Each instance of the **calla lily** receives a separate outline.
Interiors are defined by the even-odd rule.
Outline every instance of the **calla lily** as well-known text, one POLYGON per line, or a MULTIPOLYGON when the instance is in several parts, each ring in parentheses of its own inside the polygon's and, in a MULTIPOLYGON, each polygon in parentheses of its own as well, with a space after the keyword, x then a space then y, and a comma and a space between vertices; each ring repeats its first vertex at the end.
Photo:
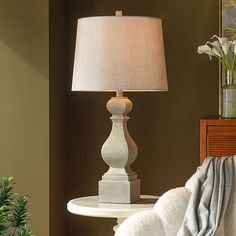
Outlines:
POLYGON ((212 40, 213 38, 217 38, 217 39, 219 42, 225 55, 227 55, 229 51, 231 45, 231 41, 230 41, 225 37, 218 37, 217 35, 213 35, 212 40))
POLYGON ((232 49, 234 54, 236 54, 236 41, 235 39, 232 43, 233 49, 232 49))
POLYGON ((228 76, 225 77, 225 83, 228 84, 232 84, 236 85, 236 76, 234 79, 234 75, 236 70, 236 40, 232 41, 231 41, 225 37, 219 37, 215 35, 211 38, 214 39, 214 38, 218 39, 212 42, 207 41, 205 45, 199 46, 197 50, 199 54, 205 53, 205 54, 209 55, 210 59, 214 56, 219 60, 225 70, 226 75, 232 75, 231 78, 228 76))
POLYGON ((212 51, 216 56, 221 57, 222 49, 220 44, 218 40, 217 40, 213 42, 206 41, 208 42, 205 44, 210 45, 211 48, 212 46, 212 51))
POLYGON ((206 53, 205 54, 209 55, 209 56, 211 60, 211 56, 214 56, 214 53, 213 53, 211 48, 207 45, 201 45, 200 47, 199 45, 197 52, 200 54, 206 53))
POLYGON ((221 57, 221 54, 214 48, 212 48, 212 52, 215 53, 213 54, 219 57, 221 57))

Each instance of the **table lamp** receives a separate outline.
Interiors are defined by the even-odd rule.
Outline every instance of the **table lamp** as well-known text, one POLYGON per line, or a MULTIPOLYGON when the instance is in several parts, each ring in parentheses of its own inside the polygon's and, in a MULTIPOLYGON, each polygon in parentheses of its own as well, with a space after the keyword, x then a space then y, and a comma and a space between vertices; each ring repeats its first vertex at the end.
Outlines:
MULTIPOLYGON (((99 194, 99 202, 104 203, 132 203, 140 199, 140 181, 135 172, 131 170, 130 166, 137 157, 138 150, 136 145, 129 133, 127 128, 128 114, 132 108, 132 103, 127 97, 123 96, 123 92, 150 91, 168 91, 164 50, 162 27, 161 19, 152 17, 132 16, 122 16, 122 11, 116 11, 116 16, 103 16, 80 18, 78 21, 72 87, 72 91, 116 92, 116 96, 111 98, 107 104, 107 109, 111 113, 112 127, 111 133, 105 142, 102 147, 101 154, 104 161, 109 165, 109 169, 102 177, 98 184, 99 194)), ((150 109, 152 105, 150 100, 150 109)))

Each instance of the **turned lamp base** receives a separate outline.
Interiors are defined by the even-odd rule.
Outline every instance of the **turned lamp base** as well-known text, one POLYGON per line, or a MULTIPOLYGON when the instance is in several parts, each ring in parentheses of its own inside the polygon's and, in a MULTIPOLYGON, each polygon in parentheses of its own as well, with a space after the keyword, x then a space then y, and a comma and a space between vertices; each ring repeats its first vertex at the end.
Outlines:
POLYGON ((127 204, 135 202, 139 200, 140 198, 140 179, 133 181, 109 181, 103 180, 99 181, 99 202, 108 203, 116 203, 123 204, 127 203, 127 204))
POLYGON ((127 126, 127 122, 129 118, 127 115, 132 109, 132 103, 127 97, 123 97, 123 91, 117 91, 116 97, 113 97, 108 101, 107 106, 108 111, 112 114, 111 118, 112 122, 112 129, 110 134, 108 138, 105 142, 102 148, 101 154, 103 159, 109 166, 109 170, 103 175, 102 180, 99 181, 99 202, 108 203, 132 203, 140 199, 140 181, 137 177, 136 173, 131 170, 130 165, 133 163, 137 156, 138 152, 137 146, 131 137, 128 131, 127 126))

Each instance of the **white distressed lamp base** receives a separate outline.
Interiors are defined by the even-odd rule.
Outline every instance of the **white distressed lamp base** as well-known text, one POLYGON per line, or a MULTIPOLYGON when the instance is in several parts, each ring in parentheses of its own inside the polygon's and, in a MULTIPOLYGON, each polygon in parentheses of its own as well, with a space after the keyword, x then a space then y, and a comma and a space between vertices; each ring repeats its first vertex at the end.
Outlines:
POLYGON ((123 96, 123 91, 117 91, 116 97, 113 97, 108 101, 107 106, 108 111, 112 114, 111 118, 112 122, 112 128, 111 132, 109 136, 103 145, 101 152, 103 160, 108 164, 109 168, 107 172, 102 176, 102 180, 99 181, 99 202, 104 203, 121 203, 119 204, 127 203, 127 204, 135 202, 140 199, 140 181, 137 177, 136 173, 131 170, 130 166, 135 160, 137 156, 138 152, 137 146, 134 141, 131 137, 128 131, 127 124, 129 117, 126 115, 132 110, 132 102, 128 98, 123 96))
POLYGON ((108 203, 113 203, 128 204, 134 202, 135 202, 140 199, 140 180, 138 179, 139 180, 129 181, 109 181, 103 180, 99 181, 99 202, 108 203))

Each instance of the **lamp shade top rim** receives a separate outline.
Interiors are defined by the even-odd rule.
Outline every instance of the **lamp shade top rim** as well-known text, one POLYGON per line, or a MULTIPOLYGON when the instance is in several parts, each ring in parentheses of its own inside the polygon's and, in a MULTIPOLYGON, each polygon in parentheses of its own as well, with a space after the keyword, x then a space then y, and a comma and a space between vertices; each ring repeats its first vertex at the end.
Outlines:
POLYGON ((78 21, 88 20, 93 19, 97 19, 101 18, 102 19, 111 18, 124 19, 131 18, 146 19, 153 20, 162 21, 161 18, 149 16, 130 16, 126 15, 122 16, 117 16, 113 15, 111 16, 91 16, 79 18, 78 21))

